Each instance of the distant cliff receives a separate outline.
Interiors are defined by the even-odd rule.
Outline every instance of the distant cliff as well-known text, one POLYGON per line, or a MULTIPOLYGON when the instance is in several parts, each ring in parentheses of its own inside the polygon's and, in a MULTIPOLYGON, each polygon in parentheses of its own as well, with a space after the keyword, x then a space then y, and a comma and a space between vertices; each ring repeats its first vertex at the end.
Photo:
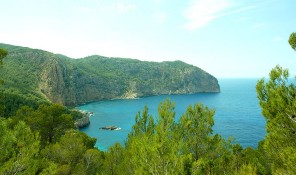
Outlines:
POLYGON ((123 58, 110 58, 97 55, 79 59, 74 59, 61 55, 59 55, 44 51, 22 47, 0 44, 0 48, 8 49, 9 55, 4 60, 5 65, 0 70, 0 77, 6 81, 4 88, 19 92, 25 94, 35 95, 49 100, 52 102, 70 106, 98 100, 121 98, 133 98, 147 96, 166 94, 183 94, 205 92, 220 92, 219 84, 216 78, 199 68, 180 61, 156 63, 123 58))

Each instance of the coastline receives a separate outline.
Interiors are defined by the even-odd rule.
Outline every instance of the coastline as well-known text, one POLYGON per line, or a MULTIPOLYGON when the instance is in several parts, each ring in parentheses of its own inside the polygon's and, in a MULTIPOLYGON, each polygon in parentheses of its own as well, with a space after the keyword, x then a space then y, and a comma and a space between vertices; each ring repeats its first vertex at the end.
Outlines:
MULTIPOLYGON (((86 102, 85 102, 78 104, 77 104, 75 108, 77 109, 77 107, 90 104, 91 103, 103 101, 107 101, 122 100, 136 100, 149 97, 153 97, 169 95, 186 95, 203 94, 218 94, 222 92, 220 91, 208 91, 210 92, 205 91, 204 92, 200 92, 186 93, 175 93, 167 94, 169 93, 159 94, 149 95, 135 96, 131 96, 125 97, 124 95, 124 97, 122 96, 114 98, 108 99, 99 99, 86 102)), ((82 110, 80 111, 86 112, 88 111, 84 111, 82 110)))
POLYGON ((77 129, 81 129, 89 126, 90 124, 90 118, 93 114, 93 112, 85 111, 87 110, 82 110, 78 108, 80 106, 87 105, 90 103, 92 103, 102 101, 108 101, 125 100, 139 100, 143 98, 152 97, 162 96, 171 95, 185 95, 202 94, 212 94, 221 93, 221 91, 216 91, 218 92, 206 92, 188 93, 183 93, 165 94, 160 94, 143 96, 139 96, 134 94, 130 96, 122 96, 117 98, 101 100, 85 102, 86 103, 78 104, 74 109, 83 114, 83 117, 80 119, 76 120, 74 124, 77 129))

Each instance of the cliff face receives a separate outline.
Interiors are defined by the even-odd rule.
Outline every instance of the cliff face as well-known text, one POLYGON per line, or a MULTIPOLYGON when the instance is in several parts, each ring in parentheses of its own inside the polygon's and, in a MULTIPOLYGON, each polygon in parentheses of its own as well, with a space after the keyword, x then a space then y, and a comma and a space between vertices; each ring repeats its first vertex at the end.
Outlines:
MULTIPOLYGON (((19 62, 23 62, 24 69, 22 69, 24 74, 30 74, 34 73, 38 78, 26 80, 29 83, 22 85, 30 89, 35 86, 35 91, 43 95, 52 102, 71 106, 87 102, 98 100, 120 98, 132 98, 155 95, 166 94, 181 94, 205 92, 220 92, 219 84, 216 78, 199 68, 187 64, 180 61, 156 63, 154 62, 145 62, 131 59, 115 58, 108 58, 100 56, 95 56, 79 59, 73 59, 60 55, 56 55, 43 51, 13 46, 5 45, 10 54, 6 59, 8 65, 1 76, 5 77, 5 73, 18 66, 19 62), (26 66, 30 67, 34 63, 35 69, 30 72, 26 72, 26 66), (32 61, 32 55, 39 53, 32 61)), ((10 81, 23 81, 14 76, 10 76, 10 81)))
MULTIPOLYGON (((217 79, 205 72, 195 67, 179 62, 177 62, 186 68, 180 68, 174 67, 173 62, 167 62, 164 67, 155 72, 148 68, 145 71, 145 66, 142 67, 143 62, 138 61, 142 65, 133 67, 133 69, 138 70, 134 72, 144 72, 142 73, 129 73, 127 69, 123 70, 125 72, 121 75, 111 76, 101 75, 97 72, 94 76, 88 69, 81 69, 75 66, 71 69, 62 61, 53 60, 48 64, 47 68, 43 71, 40 85, 42 94, 43 92, 52 102, 59 103, 66 105, 74 105, 97 100, 120 98, 133 98, 153 95, 170 94, 183 94, 205 92, 219 92, 220 90, 217 79), (142 78, 142 74, 155 74, 151 75, 142 78), (170 66, 170 71, 165 69, 170 66)), ((97 62, 99 63, 93 62, 94 67, 100 66, 99 61, 97 62)), ((163 63, 154 63, 156 70, 158 65, 163 63)), ((105 66, 105 68, 107 73, 109 68, 105 66)), ((108 60, 111 62, 114 60, 108 60)), ((120 60, 123 62, 126 60, 120 60)))

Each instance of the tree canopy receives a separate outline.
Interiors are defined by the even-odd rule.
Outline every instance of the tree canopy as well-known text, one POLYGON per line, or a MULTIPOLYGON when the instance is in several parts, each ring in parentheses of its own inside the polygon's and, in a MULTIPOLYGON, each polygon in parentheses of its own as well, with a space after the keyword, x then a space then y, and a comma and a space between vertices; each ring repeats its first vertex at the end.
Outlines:
MULTIPOLYGON (((4 94, 0 93, 0 117, 3 116, 4 116, 5 106, 3 104, 3 95, 4 94)), ((5 58, 8 54, 9 53, 5 50, 1 48, 0 49, 0 67, 3 63, 3 58, 5 58)), ((0 81, 0 87, 3 83, 3 81, 1 78, 0 81)))
POLYGON ((3 64, 3 58, 5 58, 8 54, 9 53, 5 50, 1 48, 0 49, 0 65, 3 64))
POLYGON ((54 143, 59 140, 60 137, 65 134, 65 132, 69 129, 73 129, 74 127, 74 123, 71 115, 67 114, 66 108, 62 106, 55 104, 51 105, 40 105, 38 109, 36 110, 26 106, 23 107, 18 110, 15 117, 12 118, 16 121, 24 120, 22 121, 24 121, 30 126, 33 131, 35 131, 39 132, 41 143, 44 146, 49 143, 54 143))
POLYGON ((291 83, 288 78, 289 74, 288 70, 278 66, 271 71, 269 81, 265 82, 263 79, 258 82, 257 86, 258 98, 260 102, 260 106, 262 107, 262 112, 267 121, 266 132, 267 130, 267 135, 265 139, 265 147, 269 157, 272 161, 272 170, 278 174, 296 174, 296 166, 295 168, 296 160, 296 93, 296 88, 295 84, 291 83))
POLYGON ((296 32, 295 32, 291 33, 291 34, 288 41, 290 45, 292 48, 293 49, 296 51, 296 32))
MULTIPOLYGON (((274 69, 272 69, 269 75, 269 79, 267 82, 263 79, 259 80, 257 86, 256 86, 259 102, 262 109, 262 113, 265 118, 267 123, 266 128, 267 134, 264 141, 262 143, 263 149, 266 154, 267 159, 271 165, 271 172, 275 174, 296 174, 296 127, 296 89, 295 80, 289 79, 289 72, 287 69, 283 69, 281 66, 277 65, 274 69)), ((296 33, 292 33, 288 41, 292 48, 296 51, 296 33)))
POLYGON ((103 162, 104 162, 103 153, 94 147, 96 139, 90 137, 83 133, 73 129, 73 121, 69 119, 69 114, 65 113, 65 108, 58 105, 52 105, 48 106, 42 105, 36 110, 28 107, 24 107, 17 111, 16 116, 8 119, 0 118, 0 174, 63 174, 75 174, 84 175, 101 174, 103 162))
POLYGON ((140 113, 135 116, 135 123, 124 147, 119 144, 116 144, 109 148, 105 156, 106 157, 104 166, 106 174, 240 174, 243 172, 247 174, 267 174, 269 168, 264 164, 264 160, 256 157, 263 157, 260 152, 251 148, 243 149, 241 145, 237 144, 233 144, 233 139, 226 140, 218 134, 213 134, 212 128, 214 124, 213 118, 215 111, 201 104, 197 104, 188 107, 185 113, 178 120, 176 119, 175 106, 174 102, 168 99, 158 105, 158 115, 154 117, 151 116, 147 107, 140 113), (248 158, 246 153, 250 153, 248 158))

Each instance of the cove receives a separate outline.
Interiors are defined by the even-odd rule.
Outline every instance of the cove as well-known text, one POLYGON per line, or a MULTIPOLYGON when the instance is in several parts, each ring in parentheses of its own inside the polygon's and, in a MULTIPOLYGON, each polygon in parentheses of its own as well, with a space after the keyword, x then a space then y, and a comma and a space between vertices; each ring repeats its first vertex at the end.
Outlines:
POLYGON ((139 111, 142 111, 145 105, 149 107, 149 113, 153 116, 157 115, 158 104, 168 98, 175 102, 176 120, 185 112, 187 107, 196 103, 202 103, 207 106, 216 110, 216 112, 214 116, 215 124, 213 128, 214 133, 219 133, 225 138, 230 137, 234 137, 236 142, 240 143, 244 147, 250 146, 253 147, 257 147, 258 142, 263 139, 266 132, 265 127, 266 123, 261 113, 261 109, 258 101, 255 87, 258 79, 220 79, 219 82, 221 90, 221 93, 204 93, 181 95, 163 95, 134 99, 98 101, 79 106, 78 109, 95 113, 90 119, 91 124, 87 127, 80 130, 90 136, 97 138, 96 146, 101 150, 105 151, 110 146, 117 142, 123 144, 134 123, 134 118, 139 111), (121 128, 121 130, 112 131, 99 129, 104 126, 117 126, 121 128))

